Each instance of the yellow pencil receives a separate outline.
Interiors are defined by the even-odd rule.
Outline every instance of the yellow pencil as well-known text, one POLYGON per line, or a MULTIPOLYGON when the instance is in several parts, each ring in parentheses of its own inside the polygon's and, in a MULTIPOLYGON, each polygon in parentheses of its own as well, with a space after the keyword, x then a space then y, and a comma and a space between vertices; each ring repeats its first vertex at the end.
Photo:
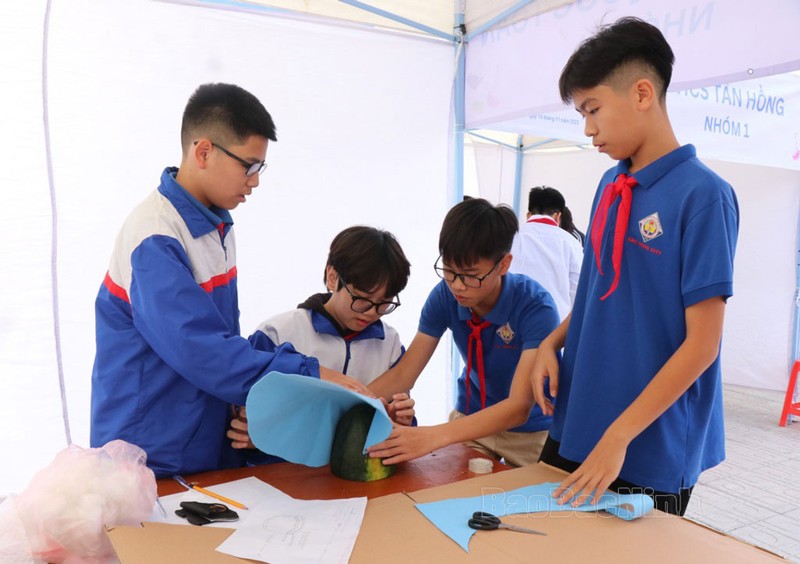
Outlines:
POLYGON ((247 510, 249 508, 241 503, 216 493, 191 483, 186 482, 180 475, 174 475, 173 478, 180 483, 180 484, 188 489, 192 489, 238 508, 247 510))
POLYGON ((189 484, 191 488, 206 495, 210 496, 219 500, 223 502, 234 506, 241 509, 249 509, 245 505, 231 499, 201 487, 193 484, 189 484))

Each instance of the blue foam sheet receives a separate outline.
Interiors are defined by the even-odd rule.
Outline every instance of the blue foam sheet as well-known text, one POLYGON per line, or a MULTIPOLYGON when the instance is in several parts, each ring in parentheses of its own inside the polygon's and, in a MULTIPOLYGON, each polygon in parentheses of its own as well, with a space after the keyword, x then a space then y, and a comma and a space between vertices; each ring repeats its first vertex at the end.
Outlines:
POLYGON ((264 452, 278 456, 295 463, 316 467, 328 465, 336 425, 343 414, 358 403, 366 403, 376 408, 364 449, 385 440, 391 432, 392 423, 381 401, 349 390, 337 385, 311 377, 277 372, 269 372, 251 388, 246 401, 249 434, 255 446, 264 452))
MULTIPOLYGON (((619 494, 608 492, 602 495, 598 503, 593 505, 586 503, 578 507, 573 507, 569 504, 559 505, 552 494, 560 483, 553 482, 534 485, 508 491, 498 488, 496 493, 487 494, 470 498, 457 498, 414 505, 422 514, 463 549, 469 553, 468 544, 475 531, 466 524, 473 512, 484 511, 500 517, 505 515, 540 512, 575 511, 587 512, 604 511, 625 520, 634 520, 652 511, 654 506, 652 498, 643 494, 619 494)), ((531 536, 543 542, 546 537, 531 536)))

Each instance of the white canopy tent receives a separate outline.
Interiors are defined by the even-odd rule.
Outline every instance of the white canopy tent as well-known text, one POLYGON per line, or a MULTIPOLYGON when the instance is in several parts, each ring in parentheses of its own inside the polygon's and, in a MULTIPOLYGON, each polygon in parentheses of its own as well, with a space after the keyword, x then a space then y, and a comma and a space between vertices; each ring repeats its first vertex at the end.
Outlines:
MULTIPOLYGON (((266 316, 292 307, 322 286, 322 270, 330 238, 341 229, 356 222, 378 226, 396 233, 412 263, 412 280, 401 298, 404 305, 388 319, 408 343, 415 332, 420 306, 436 281, 432 269, 440 223, 449 205, 460 197, 460 136, 464 113, 469 119, 472 75, 464 71, 462 38, 470 39, 467 62, 486 33, 498 35, 524 26, 533 13, 566 4, 562 1, 466 0, 372 1, 371 8, 353 0, 289 0, 281 2, 118 0, 42 0, 0 4, 0 63, 4 84, 0 109, 0 178, 10 223, 0 245, 3 284, 0 293, 0 447, 5 464, 0 465, 0 494, 17 491, 68 442, 88 446, 90 374, 94 354, 93 301, 105 271, 116 231, 128 211, 156 186, 162 167, 179 163, 178 133, 183 105, 198 83, 217 81, 236 82, 259 96, 275 118, 280 140, 268 150, 269 168, 252 200, 234 212, 238 232, 242 329, 247 334, 266 316), (454 5, 467 15, 454 17, 454 5)), ((793 271, 792 258, 765 252, 751 209, 763 210, 790 230, 768 242, 792 247, 798 207, 797 185, 774 170, 726 164, 741 198, 744 184, 733 179, 768 181, 773 202, 753 197, 744 213, 737 268, 755 275, 738 284, 728 319, 725 350, 761 351, 768 341, 789 342, 782 291, 768 294, 771 326, 752 307, 737 318, 734 306, 750 302, 745 290, 751 283, 754 294, 774 283, 754 276, 785 276, 793 271), (768 272, 744 257, 770 262, 768 272)), ((596 179, 609 162, 591 153, 529 154, 520 177, 523 186, 546 182, 561 188, 584 226, 596 179)), ((443 346, 414 390, 421 423, 443 421, 452 399, 451 383, 442 377, 450 361, 443 346)), ((550 80, 538 67, 549 60, 559 69, 566 57, 547 46, 548 57, 508 54, 527 64, 522 74, 550 80)), ((616 3, 586 1, 556 9, 551 17, 583 12, 590 5, 616 3)), ((568 50, 598 22, 589 15, 568 50)), ((465 125, 482 128, 514 116, 504 115, 465 125)), ((768 0, 759 10, 772 14, 769 4, 795 4, 788 0, 768 0)), ((496 184, 492 172, 484 174, 483 191, 496 184)), ((558 108, 534 102, 537 113, 558 108)), ((778 361, 783 375, 787 356, 784 349, 778 361)), ((519 75, 509 85, 524 90, 519 75)), ((494 73, 485 80, 507 85, 494 73)), ((627 1, 614 7, 629 12, 627 1)))
POLYGON ((699 155, 735 187, 741 210, 741 225, 736 262, 735 297, 729 302, 723 345, 723 377, 725 382, 785 391, 791 362, 797 356, 795 299, 798 210, 800 190, 800 74, 790 72, 800 70, 800 47, 791 38, 800 20, 800 3, 793 0, 770 0, 756 4, 750 2, 677 0, 669 3, 641 0, 634 2, 579 2, 478 35, 468 46, 466 72, 466 129, 478 130, 472 145, 481 195, 526 209, 528 187, 545 184, 562 190, 580 228, 587 230, 591 202, 600 174, 614 163, 590 148, 579 115, 560 101, 557 84, 561 69, 576 45, 599 25, 626 15, 642 17, 658 25, 676 52, 676 61, 667 107, 680 141, 697 145, 699 155), (484 129, 514 132, 513 136, 487 133, 484 129), (500 142, 495 144, 483 143, 488 137, 500 142))
MULTIPOLYGON (((258 96, 275 118, 279 139, 268 151, 269 168, 250 201, 235 211, 243 333, 249 333, 267 316, 290 308, 322 288, 322 274, 329 241, 341 228, 360 223, 386 228, 396 234, 412 264, 413 279, 401 298, 404 305, 388 319, 408 342, 415 332, 420 308, 436 279, 431 266, 436 258, 439 225, 450 203, 448 192, 451 97, 455 59, 453 2, 381 2, 379 6, 412 16, 424 7, 450 16, 393 28, 375 27, 392 20, 333 0, 260 3, 227 1, 91 0, 42 0, 0 3, 0 68, 5 85, 0 91, 0 177, 8 218, 0 249, 3 284, 0 293, 0 453, 0 495, 21 490, 33 474, 70 442, 88 447, 90 380, 94 351, 93 302, 105 272, 116 232, 130 209, 156 187, 162 168, 180 163, 179 120, 188 95, 202 82, 237 82, 258 96), (368 23, 350 21, 352 13, 366 14, 368 23)), ((445 377, 449 356, 442 346, 414 391, 421 423, 444 421, 451 402, 452 385, 445 377)), ((531 2, 469 0, 477 26, 531 2)), ((540 3, 544 7, 564 3, 560 0, 540 3)))

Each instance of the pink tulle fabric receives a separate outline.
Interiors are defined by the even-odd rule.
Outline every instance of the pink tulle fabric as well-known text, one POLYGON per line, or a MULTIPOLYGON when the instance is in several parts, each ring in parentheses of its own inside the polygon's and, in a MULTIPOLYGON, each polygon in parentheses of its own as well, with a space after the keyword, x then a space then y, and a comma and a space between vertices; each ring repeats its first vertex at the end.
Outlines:
POLYGON ((108 442, 101 448, 86 449, 73 445, 60 452, 50 464, 35 475, 27 488, 13 500, 18 518, 26 534, 30 552, 35 561, 71 564, 108 562, 114 560, 114 550, 105 532, 107 527, 138 524, 152 515, 157 492, 154 474, 146 465, 146 454, 141 448, 121 440, 108 442))

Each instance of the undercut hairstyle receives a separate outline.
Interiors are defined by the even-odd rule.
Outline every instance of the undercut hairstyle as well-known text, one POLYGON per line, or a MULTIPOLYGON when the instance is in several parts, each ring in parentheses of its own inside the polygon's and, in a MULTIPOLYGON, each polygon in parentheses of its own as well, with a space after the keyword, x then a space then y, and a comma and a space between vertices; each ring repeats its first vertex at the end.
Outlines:
POLYGON ((327 282, 327 266, 332 266, 339 275, 337 290, 342 288, 342 278, 351 288, 355 287, 364 292, 372 292, 385 285, 386 298, 395 297, 406 287, 410 273, 410 264, 394 235, 390 232, 366 226, 352 226, 338 233, 331 243, 323 281, 327 282))
POLYGON ((250 136, 260 136, 271 141, 277 141, 276 130, 272 117, 257 98, 251 93, 236 85, 220 83, 210 83, 199 86, 189 99, 184 111, 181 130, 181 143, 184 154, 195 140, 201 137, 209 138, 216 143, 224 145, 244 144, 250 136))
POLYGON ((640 77, 648 78, 654 83, 659 99, 663 101, 670 83, 675 59, 672 49, 658 28, 638 18, 624 17, 612 24, 601 27, 595 35, 583 41, 567 62, 562 71, 559 81, 559 93, 565 104, 571 102, 574 91, 592 89, 602 83, 614 88, 625 87, 640 77))
POLYGON ((529 191, 528 200, 528 211, 532 214, 539 214, 552 215, 556 213, 563 213, 565 206, 565 200, 562 194, 557 190, 551 187, 542 186, 533 188, 529 191))
POLYGON ((443 262, 460 268, 469 267, 483 259, 498 260, 510 251, 514 236, 519 228, 519 223, 513 209, 503 204, 495 206, 483 198, 472 198, 456 205, 447 213, 440 231, 439 248, 443 262))

